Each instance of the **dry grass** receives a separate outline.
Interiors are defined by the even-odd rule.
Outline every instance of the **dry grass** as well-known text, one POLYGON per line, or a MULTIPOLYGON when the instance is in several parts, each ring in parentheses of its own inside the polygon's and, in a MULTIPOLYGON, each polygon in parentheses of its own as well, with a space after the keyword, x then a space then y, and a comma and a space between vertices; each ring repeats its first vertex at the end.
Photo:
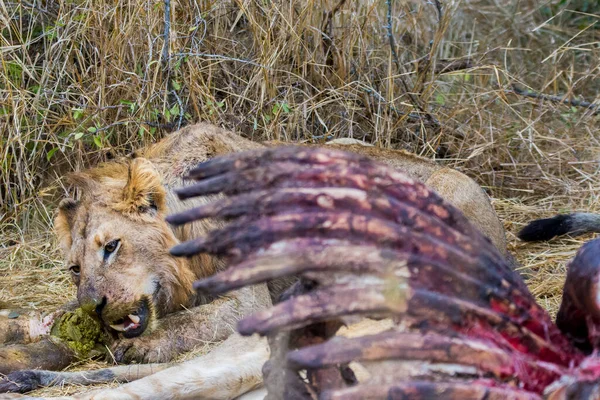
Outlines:
POLYGON ((433 1, 392 1, 391 23, 397 59, 389 44, 387 2, 330 0, 259 1, 243 0, 171 1, 171 26, 165 47, 164 1, 59 0, 51 2, 5 2, 0 5, 0 259, 0 303, 45 309, 54 307, 74 295, 49 232, 54 204, 63 191, 59 177, 67 171, 93 164, 159 139, 182 124, 206 120, 241 132, 254 139, 320 141, 332 137, 355 137, 385 147, 403 148, 441 160, 477 179, 495 199, 494 205, 507 226, 511 249, 525 268, 534 272, 529 279, 530 288, 553 314, 557 310, 566 261, 586 238, 557 240, 550 243, 527 245, 515 240, 514 234, 526 221, 566 210, 596 210, 600 140, 598 105, 600 89, 600 6, 593 0, 502 0, 443 1, 441 19, 433 1), (596 101, 596 108, 586 108, 514 93, 514 86, 563 99, 596 101), (459 70, 442 70, 450 59, 463 64, 459 70))

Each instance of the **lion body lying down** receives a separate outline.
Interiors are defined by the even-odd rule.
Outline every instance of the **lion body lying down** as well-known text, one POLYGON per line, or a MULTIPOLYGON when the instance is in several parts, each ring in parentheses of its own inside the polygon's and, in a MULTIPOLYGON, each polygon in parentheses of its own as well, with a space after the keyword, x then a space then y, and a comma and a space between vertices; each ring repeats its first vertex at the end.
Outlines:
MULTIPOLYGON (((204 343, 227 340, 212 353, 192 362, 197 367, 177 370, 178 379, 170 378, 174 386, 180 379, 190 385, 191 376, 196 378, 192 386, 167 387, 170 398, 205 396, 213 398, 233 398, 261 384, 261 364, 268 356, 268 349, 262 340, 232 335, 237 320, 272 304, 268 288, 261 285, 245 288, 216 299, 199 297, 192 289, 193 281, 213 274, 223 268, 223 261, 208 257, 178 258, 169 255, 169 249, 179 242, 202 236, 217 223, 204 221, 173 230, 164 220, 164 216, 192 207, 194 203, 178 201, 172 191, 183 184, 182 178, 191 167, 216 155, 253 149, 263 146, 211 125, 200 124, 179 130, 157 144, 139 152, 135 158, 121 162, 113 162, 76 174, 73 181, 81 193, 81 200, 66 199, 61 202, 55 224, 58 236, 65 253, 66 264, 78 289, 77 296, 80 307, 101 321, 112 337, 111 353, 117 362, 164 363, 204 343)), ((462 211, 506 255, 506 243, 503 228, 483 190, 471 179, 459 172, 403 151, 384 150, 342 141, 332 145, 344 150, 361 153, 394 167, 427 184, 462 211)), ((30 388, 72 380, 79 383, 112 380, 129 381, 163 369, 159 374, 174 373, 163 364, 147 367, 118 367, 107 372, 73 373, 30 372, 30 388)), ((144 382, 133 382, 114 392, 101 394, 99 398, 127 393, 140 398, 157 397, 156 386, 141 390, 154 376, 148 376, 144 382)), ((0 324, 18 325, 21 332, 33 324, 24 321, 0 319, 0 324)), ((0 328, 0 343, 7 343, 11 328, 0 328)), ((44 330, 21 335, 31 341, 44 330)), ((10 375, 17 382, 26 375, 10 375)), ((275 295, 279 288, 271 287, 270 294, 275 295)))

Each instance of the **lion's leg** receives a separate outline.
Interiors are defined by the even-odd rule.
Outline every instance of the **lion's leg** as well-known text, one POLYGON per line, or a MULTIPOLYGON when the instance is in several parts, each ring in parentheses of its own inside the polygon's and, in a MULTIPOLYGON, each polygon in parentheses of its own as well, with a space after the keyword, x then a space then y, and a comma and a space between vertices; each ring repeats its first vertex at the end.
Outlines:
POLYGON ((207 304, 169 315, 161 319, 157 328, 153 330, 150 334, 130 339, 121 339, 112 347, 111 352, 117 362, 128 363, 132 362, 153 363, 171 361, 178 355, 192 350, 207 343, 221 342, 235 332, 236 325, 238 320, 256 311, 264 309, 272 304, 266 285, 262 284, 232 292, 207 304))
POLYGON ((39 368, 48 369, 62 369, 69 365, 74 358, 74 353, 65 345, 52 340, 50 336, 46 336, 37 342, 26 344, 13 344, 0 347, 0 374, 8 374, 14 371, 25 369, 39 368))
POLYGON ((264 400, 267 395, 267 391, 266 388, 262 387, 262 388, 254 390, 243 395, 235 399, 238 400, 264 400))
MULTIPOLYGON (((259 388, 262 384, 262 366, 269 357, 269 348, 265 339, 257 336, 249 337, 243 337, 235 333, 217 347, 207 354, 129 383, 112 389, 101 389, 62 399, 94 400, 105 399, 137 400, 166 398, 182 400, 187 399, 200 399, 227 400, 232 399, 259 388)), ((261 398, 259 393, 251 393, 257 398, 261 398)))
POLYGON ((16 392, 25 393, 41 387, 71 385, 89 385, 113 382, 125 383, 137 380, 174 366, 170 363, 161 363, 159 364, 141 364, 112 367, 89 371, 65 372, 46 370, 23 370, 14 372, 7 375, 4 379, 0 380, 0 393, 5 392, 16 392))
MULTIPOLYGON (((0 310, 0 340, 4 345, 0 347, 0 374, 8 374, 17 370, 40 369, 59 370, 69 365, 75 358, 74 350, 66 346, 65 335, 54 332, 55 327, 59 332, 64 322, 62 318, 68 308, 64 307, 46 316, 36 311, 8 310, 0 310)), ((78 340, 82 337, 76 336, 78 340)))

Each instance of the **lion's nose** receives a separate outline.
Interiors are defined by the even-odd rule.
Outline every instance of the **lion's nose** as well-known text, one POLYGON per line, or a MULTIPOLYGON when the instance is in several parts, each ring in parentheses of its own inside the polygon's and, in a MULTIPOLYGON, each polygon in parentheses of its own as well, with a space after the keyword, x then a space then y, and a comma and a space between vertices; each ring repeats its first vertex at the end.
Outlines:
POLYGON ((91 298, 82 304, 80 304, 81 309, 85 312, 91 315, 91 314, 96 313, 97 317, 101 318, 101 314, 107 303, 107 298, 105 296, 100 299, 98 298, 91 298))

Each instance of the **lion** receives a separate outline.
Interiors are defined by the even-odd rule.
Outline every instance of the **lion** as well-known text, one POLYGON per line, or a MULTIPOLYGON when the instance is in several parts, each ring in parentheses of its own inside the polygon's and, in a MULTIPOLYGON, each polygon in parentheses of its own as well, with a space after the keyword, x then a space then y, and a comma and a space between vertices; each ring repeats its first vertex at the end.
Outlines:
MULTIPOLYGON (((196 362, 195 377, 208 375, 195 395, 216 398, 233 398, 261 385, 261 365, 268 357, 268 345, 256 338, 243 338, 233 332, 236 322, 247 315, 270 306, 285 285, 260 285, 242 289, 217 298, 204 297, 193 290, 191 283, 216 273, 225 267, 224 261, 206 256, 179 258, 171 255, 168 249, 181 242, 203 236, 222 222, 203 221, 175 229, 165 222, 165 216, 209 201, 205 198, 184 203, 176 198, 173 189, 184 185, 185 174, 197 164, 218 155, 254 149, 274 143, 262 144, 250 141, 234 133, 205 123, 182 128, 158 143, 135 153, 129 159, 110 162, 73 175, 71 180, 80 193, 79 200, 68 198, 60 202, 55 220, 55 230, 73 282, 77 287, 77 305, 101 324, 110 339, 110 355, 118 363, 150 363, 149 367, 119 367, 87 373, 56 373, 38 370, 13 373, 8 378, 13 384, 27 380, 28 384, 10 390, 31 390, 37 386, 68 382, 87 383, 110 380, 129 381, 166 369, 174 358, 207 342, 225 342, 196 362), (211 367, 221 372, 218 380, 210 371, 211 367), (231 365, 231 371, 224 373, 223 365, 231 365)), ((398 169, 433 188, 443 197, 462 211, 492 242, 502 254, 507 255, 504 230, 486 194, 476 182, 462 173, 405 151, 380 149, 345 139, 336 141, 328 145, 368 156, 398 169)), ((48 334, 51 321, 27 314, 27 321, 0 319, 0 343, 14 343, 14 337, 33 342, 48 334), (20 335, 14 335, 17 324, 20 335)), ((40 367, 39 358, 31 357, 37 365, 11 364, 11 353, 0 349, 0 354, 7 362, 2 373, 11 373, 11 365, 24 369, 40 367)), ((127 389, 139 396, 142 385, 127 389)), ((147 393, 156 395, 155 388, 147 393)), ((181 380, 187 374, 181 370, 181 380)))

